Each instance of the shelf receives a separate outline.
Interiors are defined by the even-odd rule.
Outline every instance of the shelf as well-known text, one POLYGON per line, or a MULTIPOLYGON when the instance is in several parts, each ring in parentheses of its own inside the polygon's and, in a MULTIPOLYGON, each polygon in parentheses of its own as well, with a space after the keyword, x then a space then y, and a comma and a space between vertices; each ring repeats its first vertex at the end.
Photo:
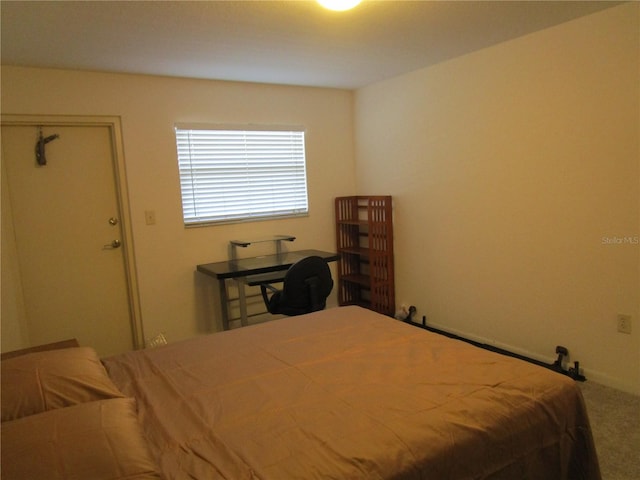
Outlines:
POLYGON ((338 252, 341 253, 345 253, 349 254, 365 256, 369 255, 369 249, 364 247, 346 247, 342 248, 338 248, 338 252))
POLYGON ((346 302, 342 304, 343 306, 350 305, 354 305, 369 309, 372 309, 371 302, 363 300, 360 300, 356 301, 346 302))
POLYGON ((338 225, 344 225, 361 226, 365 226, 369 224, 370 223, 366 220, 342 220, 337 222, 338 225))
POLYGON ((273 242, 276 254, 281 254, 283 251, 282 246, 282 242, 286 241, 289 242, 293 242, 296 238, 295 236, 287 235, 271 235, 271 236, 252 239, 250 240, 231 240, 230 242, 229 256, 230 260, 234 261, 238 259, 238 254, 237 247, 246 248, 252 245, 269 242, 273 242))
POLYGON ((395 311, 392 206, 392 196, 352 196, 335 198, 336 242, 341 258, 338 264, 338 300, 340 305, 360 305, 387 315, 393 315, 395 311))
POLYGON ((273 241, 277 242, 280 241, 293 241, 297 238, 295 236, 285 235, 275 235, 271 236, 249 240, 231 240, 230 243, 232 245, 241 247, 245 248, 252 244, 268 242, 273 241))
POLYGON ((370 281, 370 277, 366 275, 360 274, 351 274, 342 276, 342 281, 347 282, 354 283, 359 285, 369 287, 371 282, 370 281))

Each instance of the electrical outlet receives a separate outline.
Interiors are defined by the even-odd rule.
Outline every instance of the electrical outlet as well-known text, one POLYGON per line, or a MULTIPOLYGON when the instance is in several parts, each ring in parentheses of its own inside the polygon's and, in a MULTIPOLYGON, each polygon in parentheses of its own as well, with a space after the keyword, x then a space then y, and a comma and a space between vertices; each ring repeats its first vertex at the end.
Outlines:
POLYGON ((148 211, 145 211, 145 221, 147 225, 155 225, 156 223, 156 216, 155 211, 150 210, 146 210, 148 211))
POLYGON ((166 337, 164 333, 161 333, 156 336, 155 337, 148 341, 147 346, 149 348, 153 348, 168 344, 166 337))
POLYGON ((621 333, 631 334, 632 329, 631 320, 631 315, 619 314, 617 316, 617 331, 621 333))

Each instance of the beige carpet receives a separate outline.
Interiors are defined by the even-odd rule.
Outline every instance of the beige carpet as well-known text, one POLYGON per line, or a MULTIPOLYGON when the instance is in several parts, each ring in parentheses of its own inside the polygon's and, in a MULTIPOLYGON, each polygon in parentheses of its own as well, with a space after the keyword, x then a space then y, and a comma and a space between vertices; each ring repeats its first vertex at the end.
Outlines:
POLYGON ((606 387, 590 381, 579 382, 586 403, 598 455, 603 480, 640 480, 640 397, 606 387))

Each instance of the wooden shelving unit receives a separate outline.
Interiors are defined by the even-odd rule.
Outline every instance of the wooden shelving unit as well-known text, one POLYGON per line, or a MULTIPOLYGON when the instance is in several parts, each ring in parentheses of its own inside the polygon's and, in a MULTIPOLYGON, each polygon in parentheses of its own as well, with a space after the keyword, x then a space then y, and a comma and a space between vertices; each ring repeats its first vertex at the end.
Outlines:
POLYGON ((335 209, 337 250, 341 257, 338 263, 338 300, 340 305, 360 305, 383 314, 393 316, 395 312, 395 300, 392 211, 392 196, 349 196, 335 198, 335 209))

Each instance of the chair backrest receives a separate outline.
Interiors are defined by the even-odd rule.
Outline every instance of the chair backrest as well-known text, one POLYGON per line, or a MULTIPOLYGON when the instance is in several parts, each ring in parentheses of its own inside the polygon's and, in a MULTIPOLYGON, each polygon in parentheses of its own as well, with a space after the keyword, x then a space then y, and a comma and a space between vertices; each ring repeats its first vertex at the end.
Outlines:
POLYGON ((326 305, 326 300, 333 287, 333 282, 328 264, 324 259, 318 256, 309 256, 298 261, 291 266, 285 275, 282 294, 279 300, 280 312, 287 315, 295 315, 324 309, 326 305))

